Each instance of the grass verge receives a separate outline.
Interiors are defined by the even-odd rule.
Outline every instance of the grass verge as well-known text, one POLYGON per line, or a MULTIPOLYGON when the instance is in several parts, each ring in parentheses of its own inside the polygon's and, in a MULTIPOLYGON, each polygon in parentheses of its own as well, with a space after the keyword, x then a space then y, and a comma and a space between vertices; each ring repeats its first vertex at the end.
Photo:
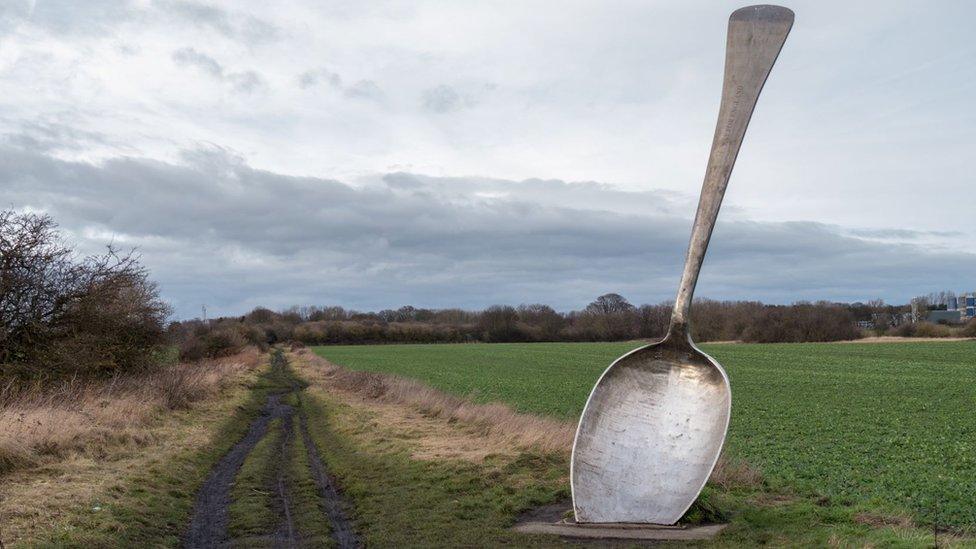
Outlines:
POLYGON ((367 546, 386 547, 440 547, 510 545, 524 546, 545 545, 551 542, 516 534, 508 529, 519 511, 567 496, 564 479, 567 462, 558 456, 521 452, 515 459, 505 456, 489 456, 480 463, 457 460, 420 460, 412 458, 409 446, 402 443, 395 432, 384 430, 367 410, 356 408, 329 397, 323 390, 312 387, 303 399, 313 440, 322 453, 328 469, 338 478, 344 494, 354 504, 357 527, 367 546))

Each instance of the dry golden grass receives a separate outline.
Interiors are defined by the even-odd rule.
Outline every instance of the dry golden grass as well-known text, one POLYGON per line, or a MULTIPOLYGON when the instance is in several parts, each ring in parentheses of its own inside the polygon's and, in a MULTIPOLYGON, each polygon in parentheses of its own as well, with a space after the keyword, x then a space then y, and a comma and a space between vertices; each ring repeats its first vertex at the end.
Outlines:
POLYGON ((79 455, 97 458, 104 457, 115 448, 128 445, 141 446, 152 442, 153 435, 144 428, 160 411, 183 409, 220 391, 239 371, 254 368, 259 361, 258 351, 249 351, 234 357, 204 363, 172 365, 150 373, 134 374, 107 380, 67 380, 55 386, 17 386, 10 380, 0 391, 0 475, 21 468, 27 468, 79 455))
MULTIPOLYGON (((303 378, 314 386, 330 392, 349 404, 351 397, 368 404, 379 420, 378 425, 396 425, 406 438, 413 439, 415 448, 413 456, 418 459, 435 459, 456 458, 477 461, 491 454, 509 454, 522 448, 560 454, 567 457, 571 453, 576 423, 517 412, 502 403, 480 404, 436 390, 418 381, 382 373, 354 371, 338 366, 304 349, 297 349, 292 355, 292 360, 303 378), (441 420, 440 428, 430 425, 430 419, 441 420)), ((761 472, 743 460, 729 459, 723 453, 712 474, 709 482, 725 490, 740 488, 753 489, 762 486, 763 480, 761 472)))
POLYGON ((393 375, 347 370, 309 352, 298 351, 292 362, 300 365, 300 373, 310 383, 332 390, 354 395, 373 402, 408 406, 428 417, 462 424, 469 434, 486 439, 510 449, 525 449, 532 448, 545 452, 568 452, 571 447, 576 427, 568 422, 527 414, 520 414, 502 403, 478 404, 462 398, 447 394, 416 381, 393 375))
POLYGON ((890 527, 911 528, 915 526, 913 519, 906 514, 887 515, 866 512, 856 513, 854 519, 855 523, 864 524, 877 528, 890 527))
POLYGON ((730 458, 723 453, 716 464, 708 482, 725 490, 731 490, 741 488, 757 489, 761 487, 764 479, 761 472, 756 468, 744 460, 735 458, 730 458))
POLYGON ((45 391, 36 388, 5 391, 0 414, 0 449, 16 448, 27 455, 18 468, 0 476, 0 535, 5 544, 32 546, 35 535, 70 530, 78 512, 98 512, 97 507, 112 499, 112 492, 122 489, 133 472, 159 466, 211 443, 215 429, 250 393, 247 383, 253 380, 266 362, 255 349, 209 363, 176 366, 164 372, 129 380, 67 384, 45 391), (17 445, 18 439, 8 433, 8 426, 18 429, 25 442, 17 445), (41 422, 31 427, 26 420, 27 416, 41 422), (55 448, 55 453, 41 453, 39 448, 55 448), (165 412, 190 407, 192 412, 165 412), (63 426, 47 422, 64 421, 63 426), (38 467, 24 467, 31 464, 42 464, 38 467))

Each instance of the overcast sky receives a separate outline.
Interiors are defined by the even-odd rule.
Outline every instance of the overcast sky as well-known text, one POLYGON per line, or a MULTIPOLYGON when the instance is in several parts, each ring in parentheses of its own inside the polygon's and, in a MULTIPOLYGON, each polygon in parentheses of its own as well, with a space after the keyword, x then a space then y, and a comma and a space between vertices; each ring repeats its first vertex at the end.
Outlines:
MULTIPOLYGON (((83 252, 94 252, 109 242, 137 247, 179 317, 197 316, 203 303, 214 314, 239 314, 257 305, 334 304, 361 309, 414 306, 479 308, 494 303, 546 302, 562 310, 582 307, 596 295, 615 290, 637 304, 673 298, 719 106, 727 15, 743 3, 708 1, 303 2, 160 0, 0 0, 0 207, 48 212, 83 252)), ((971 36, 976 2, 783 2, 796 12, 796 23, 761 97, 732 179, 696 295, 783 303, 803 299, 906 301, 918 293, 976 288, 976 214, 972 162, 976 154, 976 44, 971 36)))

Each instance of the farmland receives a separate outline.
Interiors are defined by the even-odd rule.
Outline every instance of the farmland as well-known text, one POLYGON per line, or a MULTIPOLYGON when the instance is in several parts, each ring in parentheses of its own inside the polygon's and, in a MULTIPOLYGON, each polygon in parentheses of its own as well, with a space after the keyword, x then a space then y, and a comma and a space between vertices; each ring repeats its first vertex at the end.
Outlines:
MULTIPOLYGON (((915 343, 849 344, 707 345, 702 348, 720 361, 728 370, 733 386, 733 415, 727 446, 729 454, 760 467, 769 485, 833 504, 892 512, 909 511, 916 521, 962 531, 976 530, 976 413, 976 341, 915 343)), ((335 346, 315 348, 317 354, 351 369, 388 372, 420 380, 442 390, 482 401, 503 401, 522 411, 574 420, 597 376, 617 356, 633 347, 635 343, 547 344, 335 346)))

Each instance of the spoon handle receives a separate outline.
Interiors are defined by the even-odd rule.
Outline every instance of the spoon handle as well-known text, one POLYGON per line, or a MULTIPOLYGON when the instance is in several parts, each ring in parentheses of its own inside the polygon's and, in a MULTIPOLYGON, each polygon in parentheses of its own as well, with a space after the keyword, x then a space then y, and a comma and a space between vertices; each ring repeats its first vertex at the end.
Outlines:
POLYGON ((725 71, 721 106, 683 272, 671 320, 671 332, 678 328, 687 331, 689 314, 695 287, 731 172, 761 90, 793 24, 794 14, 787 8, 769 5, 742 7, 731 14, 729 22, 725 71))

